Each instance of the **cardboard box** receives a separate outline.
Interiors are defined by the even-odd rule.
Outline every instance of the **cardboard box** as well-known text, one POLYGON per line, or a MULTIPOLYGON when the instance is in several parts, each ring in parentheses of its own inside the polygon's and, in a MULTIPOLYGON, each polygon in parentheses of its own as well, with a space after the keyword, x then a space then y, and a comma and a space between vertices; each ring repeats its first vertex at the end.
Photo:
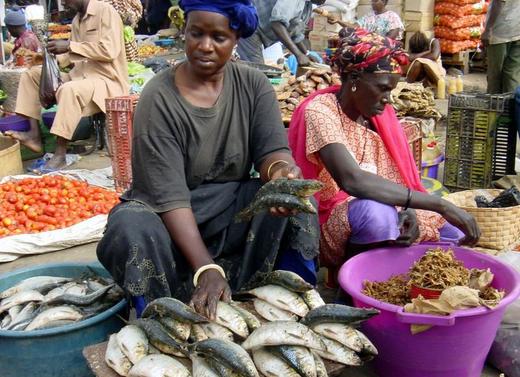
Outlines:
MULTIPOLYGON (((327 17, 319 15, 315 15, 313 18, 313 29, 311 29, 315 32, 329 32, 336 33, 340 31, 342 27, 338 24, 331 24, 327 21, 327 17)), ((331 11, 331 16, 341 20, 341 14, 339 13, 332 13, 331 11)))
MULTIPOLYGON (((357 17, 358 19, 365 15, 370 13, 373 12, 372 6, 370 5, 358 5, 357 10, 357 17)), ((386 8, 388 10, 393 11, 399 15, 401 18, 402 14, 402 5, 398 4, 400 5, 387 5, 386 8)))
POLYGON ((311 50, 318 51, 324 51, 327 47, 328 49, 328 39, 334 37, 335 33, 323 32, 318 32, 313 30, 309 34, 309 40, 311 48, 311 50))
POLYGON ((432 13, 434 12, 434 8, 435 0, 405 0, 405 11, 421 12, 432 13))
POLYGON ((434 15, 433 13, 415 12, 405 12, 404 22, 405 26, 405 30, 408 32, 423 31, 428 31, 433 29, 433 25, 434 15))
MULTIPOLYGON (((412 32, 408 31, 405 34, 405 48, 408 52, 409 50, 409 42, 411 38, 415 33, 416 32, 412 32)), ((426 31, 422 31, 426 36, 429 39, 433 38, 434 34, 434 31, 432 30, 428 30, 426 31)))

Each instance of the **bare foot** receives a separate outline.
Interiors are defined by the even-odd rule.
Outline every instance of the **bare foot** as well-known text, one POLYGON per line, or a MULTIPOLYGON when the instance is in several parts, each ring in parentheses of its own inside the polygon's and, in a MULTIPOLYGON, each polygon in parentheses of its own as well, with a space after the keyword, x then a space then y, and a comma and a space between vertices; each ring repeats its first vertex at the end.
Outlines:
POLYGON ((40 133, 26 132, 10 131, 6 131, 4 134, 7 136, 19 141, 28 148, 33 151, 38 153, 42 152, 42 145, 41 138, 39 134, 40 133))
POLYGON ((58 170, 66 167, 66 160, 65 156, 54 154, 46 163, 43 168, 44 169, 49 169, 58 170))

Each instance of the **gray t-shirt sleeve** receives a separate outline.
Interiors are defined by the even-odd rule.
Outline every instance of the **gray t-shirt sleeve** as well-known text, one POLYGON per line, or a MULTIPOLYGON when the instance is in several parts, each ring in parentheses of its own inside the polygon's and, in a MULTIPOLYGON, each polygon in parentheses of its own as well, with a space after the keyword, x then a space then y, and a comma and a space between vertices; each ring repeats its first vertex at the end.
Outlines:
POLYGON ((262 164, 268 154, 279 151, 286 151, 290 154, 287 138, 287 133, 284 127, 274 89, 268 80, 263 74, 259 73, 255 78, 256 95, 255 97, 254 110, 252 118, 252 134, 250 148, 252 159, 256 170, 259 171, 262 164))
POLYGON ((186 181, 184 161, 185 157, 178 135, 172 132, 174 121, 170 110, 164 100, 165 96, 146 90, 141 97, 135 113, 134 124, 138 127, 133 135, 132 166, 133 181, 131 190, 125 194, 123 198, 141 202, 156 212, 164 212, 179 208, 191 208, 190 193, 186 181))

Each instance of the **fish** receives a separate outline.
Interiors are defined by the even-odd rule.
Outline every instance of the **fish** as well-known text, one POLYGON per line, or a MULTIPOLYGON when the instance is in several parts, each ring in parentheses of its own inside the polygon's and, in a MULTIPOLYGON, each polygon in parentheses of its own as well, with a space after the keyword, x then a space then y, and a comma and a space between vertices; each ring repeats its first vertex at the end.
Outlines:
POLYGON ((209 365, 203 358, 195 355, 190 355, 190 358, 192 362, 192 377, 220 377, 209 365))
POLYGON ((105 354, 105 361, 109 367, 115 371, 118 374, 122 376, 127 376, 129 371, 132 367, 132 363, 130 361, 122 351, 119 347, 116 334, 110 335, 105 354))
POLYGON ((243 308, 241 306, 234 302, 230 302, 230 304, 242 317, 246 323, 250 332, 254 331, 257 328, 261 326, 261 324, 259 320, 254 314, 243 308))
POLYGON ((239 345, 230 341, 214 339, 207 339, 190 346, 190 351, 205 356, 209 361, 210 359, 218 361, 239 375, 245 377, 260 377, 253 361, 247 352, 239 345))
POLYGON ((28 318, 28 319, 21 321, 18 322, 14 324, 9 325, 8 329, 5 330, 18 331, 24 331, 31 322, 32 322, 33 318, 28 318))
POLYGON ((220 325, 225 327, 240 337, 246 339, 249 333, 248 327, 246 322, 238 312, 231 306, 223 301, 218 301, 215 322, 220 325))
POLYGON ((274 193, 281 193, 295 195, 301 197, 308 197, 321 190, 325 186, 320 181, 308 179, 294 179, 281 178, 269 181, 262 186, 257 192, 256 196, 262 196, 274 193))
POLYGON ((314 350, 310 350, 310 351, 314 358, 316 369, 316 373, 317 377, 328 377, 328 373, 325 364, 320 356, 316 354, 314 350))
POLYGON ((187 322, 182 322, 170 317, 159 317, 157 320, 162 324, 164 328, 176 338, 180 340, 185 341, 189 338, 191 329, 191 324, 187 322))
POLYGON ((351 349, 356 352, 361 352, 363 348, 363 343, 361 339, 358 334, 357 330, 347 325, 340 323, 324 323, 310 327, 315 331, 315 332, 327 338, 334 340, 351 349))
POLYGON ((156 320, 149 318, 141 318, 134 321, 134 324, 140 327, 146 334, 150 343, 163 353, 170 355, 182 357, 186 357, 186 351, 182 343, 182 341, 175 339, 169 335, 162 325, 156 320))
POLYGON ((76 322, 76 320, 70 320, 66 319, 64 320, 55 320, 47 323, 38 329, 41 329, 39 330, 54 328, 72 324, 76 322))
POLYGON ((235 215, 235 221, 237 222, 248 221, 255 215, 272 207, 282 207, 304 213, 315 214, 317 213, 316 209, 309 199, 288 194, 276 193, 272 194, 268 194, 254 200, 250 205, 243 209, 235 215))
POLYGON ((269 273, 265 278, 263 282, 264 285, 268 285, 271 284, 281 286, 291 291, 298 293, 303 293, 313 289, 313 286, 297 274, 291 271, 283 270, 276 270, 269 273))
POLYGON ((318 291, 314 289, 311 289, 301 294, 301 296, 307 305, 311 310, 325 305, 325 303, 318 291))
POLYGON ((201 325, 196 324, 192 324, 191 327, 190 335, 190 339, 192 342, 196 342, 208 339, 208 337, 205 332, 201 325))
POLYGON ((299 346, 289 346, 284 345, 280 346, 266 347, 267 350, 283 360, 303 377, 317 377, 314 358, 307 348, 299 346))
POLYGON ((148 354, 161 354, 161 353, 158 349, 153 346, 154 345, 149 344, 148 347, 148 354))
POLYGON ((50 302, 55 298, 60 296, 66 293, 76 295, 86 295, 88 288, 86 285, 73 281, 57 287, 48 292, 45 296, 44 299, 45 302, 50 302))
POLYGON ((50 323, 58 321, 78 321, 83 318, 83 314, 75 308, 68 306, 57 306, 59 307, 54 307, 44 310, 35 317, 25 329, 25 331, 30 331, 40 329, 47 327, 50 323))
POLYGON ((128 377, 191 377, 191 374, 185 366, 177 360, 169 356, 160 354, 156 355, 148 355, 143 358, 136 364, 132 367, 128 373, 128 377))
POLYGON ((84 295, 78 295, 67 293, 65 293, 50 300, 46 301, 47 304, 64 304, 80 306, 85 306, 90 305, 96 301, 102 298, 114 285, 110 285, 102 288, 92 293, 84 295))
POLYGON ((146 306, 142 314, 142 318, 146 318, 155 315, 162 317, 171 317, 181 322, 198 323, 204 323, 208 322, 208 319, 195 312, 192 308, 178 300, 170 297, 163 297, 154 300, 146 306))
POLYGON ((29 302, 22 308, 16 317, 13 321, 13 324, 24 321, 30 318, 34 318, 38 313, 36 313, 36 312, 38 308, 38 304, 34 302, 29 302))
POLYGON ((257 313, 261 316, 268 321, 296 321, 299 317, 295 314, 288 311, 283 310, 276 307, 263 300, 257 298, 253 300, 254 307, 257 313))
POLYGON ((284 361, 280 358, 274 355, 263 348, 260 348, 253 351, 253 359, 257 367, 259 372, 263 375, 267 377, 301 377, 301 375, 292 368, 284 361))
POLYGON ((229 329, 216 323, 209 323, 205 324, 201 324, 199 325, 203 330, 205 334, 208 339, 219 339, 231 341, 234 339, 233 334, 229 329))
POLYGON ((131 324, 122 328, 117 334, 116 338, 117 344, 126 357, 129 359, 132 364, 136 364, 140 360, 148 354, 149 341, 144 331, 139 327, 131 324))
POLYGON ((325 359, 331 360, 345 365, 354 366, 359 366, 363 364, 363 363, 359 356, 352 350, 333 340, 327 339, 329 338, 322 337, 322 341, 326 344, 326 350, 315 350, 316 354, 325 359))
POLYGON ((0 329, 6 329, 12 322, 12 318, 10 314, 7 314, 2 320, 0 323, 0 329))
POLYGON ((247 350, 250 350, 265 346, 285 345, 302 346, 313 349, 326 350, 326 346, 319 335, 315 333, 308 327, 298 322, 290 321, 265 322, 261 327, 253 331, 247 339, 242 343, 242 347, 247 350))
POLYGON ((310 310, 301 297, 297 294, 283 287, 275 285, 266 285, 264 286, 255 288, 247 292, 257 297, 280 309, 291 312, 303 318, 310 310))
POLYGON ((378 355, 378 351, 374 344, 369 340, 367 336, 360 331, 359 330, 355 330, 357 334, 360 339, 363 346, 362 353, 367 354, 372 356, 376 356, 378 355))
POLYGON ((0 314, 6 311, 15 306, 27 303, 32 301, 39 302, 43 301, 44 297, 42 294, 35 290, 25 290, 14 294, 5 299, 0 302, 0 314))
POLYGON ((8 311, 8 315, 14 320, 16 317, 20 312, 23 307, 23 305, 18 305, 11 307, 8 311))
POLYGON ((313 326, 322 323, 342 323, 346 324, 355 323, 368 319, 380 313, 378 309, 372 309, 356 308, 344 305, 336 304, 327 304, 311 310, 308 313, 300 322, 312 327, 313 326))
POLYGON ((242 375, 217 360, 209 357, 206 361, 209 367, 216 372, 216 374, 220 377, 242 377, 242 375))
POLYGON ((5 290, 0 293, 0 299, 4 299, 14 295, 23 291, 34 290, 38 291, 44 287, 49 287, 49 285, 54 285, 64 283, 72 280, 72 278, 49 276, 37 276, 29 278, 23 280, 14 286, 9 288, 5 290))

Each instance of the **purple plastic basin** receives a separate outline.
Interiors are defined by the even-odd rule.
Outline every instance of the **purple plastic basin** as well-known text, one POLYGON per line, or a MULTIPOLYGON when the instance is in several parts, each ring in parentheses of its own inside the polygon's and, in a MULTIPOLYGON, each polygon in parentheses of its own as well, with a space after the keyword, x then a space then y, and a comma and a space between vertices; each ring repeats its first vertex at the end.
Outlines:
POLYGON ((30 124, 29 120, 21 116, 15 115, 0 118, 0 132, 11 131, 16 131, 25 132, 30 130, 30 124))
POLYGON ((42 120, 44 125, 49 129, 51 128, 54 121, 55 115, 56 117, 56 112, 46 112, 42 114, 42 120))
POLYGON ((423 244, 406 248, 389 248, 379 249, 357 255, 345 263, 340 270, 338 277, 340 286, 353 297, 354 304, 358 307, 373 307, 381 310, 381 314, 363 323, 362 329, 379 350, 379 356, 374 361, 379 377, 479 377, 506 307, 520 295, 520 276, 512 268, 493 257, 467 249, 446 244, 423 244), (377 281, 387 280, 391 275, 404 273, 429 249, 440 245, 452 248, 457 259, 461 260, 467 268, 490 269, 494 274, 493 286, 506 292, 505 296, 497 307, 491 310, 484 307, 457 311, 448 316, 439 316, 409 313, 405 313, 401 307, 376 300, 361 293, 364 280, 377 281), (435 326, 424 332, 413 336, 410 331, 410 324, 424 324, 435 326))

